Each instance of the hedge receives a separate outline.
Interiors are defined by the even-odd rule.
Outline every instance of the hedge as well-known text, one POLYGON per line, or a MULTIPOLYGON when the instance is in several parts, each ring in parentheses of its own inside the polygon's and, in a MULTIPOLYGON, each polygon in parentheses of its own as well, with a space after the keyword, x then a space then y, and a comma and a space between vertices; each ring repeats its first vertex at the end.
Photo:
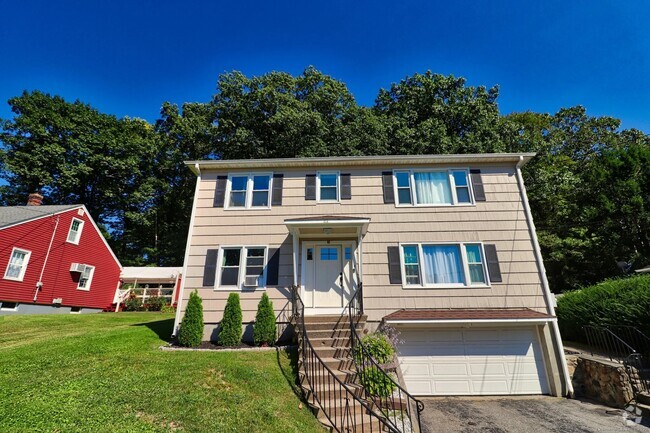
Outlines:
POLYGON ((650 276, 641 275, 627 278, 607 280, 595 285, 566 293, 558 299, 556 311, 558 322, 563 339, 573 341, 585 341, 585 337, 581 327, 586 325, 607 326, 617 326, 626 325, 635 326, 645 333, 650 335, 650 276))

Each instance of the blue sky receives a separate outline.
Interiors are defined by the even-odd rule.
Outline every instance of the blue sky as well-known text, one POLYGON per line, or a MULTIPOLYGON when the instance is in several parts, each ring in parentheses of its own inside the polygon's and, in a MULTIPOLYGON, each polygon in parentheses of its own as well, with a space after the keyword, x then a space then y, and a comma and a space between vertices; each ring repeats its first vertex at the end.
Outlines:
POLYGON ((107 113, 156 120, 162 102, 208 101, 214 92, 218 74, 237 69, 250 76, 277 70, 298 74, 309 64, 346 83, 361 105, 372 105, 378 90, 411 74, 428 70, 465 77, 471 85, 501 85, 500 112, 532 110, 551 113, 564 106, 583 104, 591 115, 611 115, 622 119, 624 128, 638 128, 650 134, 650 2, 644 1, 392 1, 331 1, 327 2, 233 1, 60 1, 0 0, 3 19, 0 28, 0 119, 12 115, 5 100, 26 90, 38 89, 73 100, 80 99, 107 113))

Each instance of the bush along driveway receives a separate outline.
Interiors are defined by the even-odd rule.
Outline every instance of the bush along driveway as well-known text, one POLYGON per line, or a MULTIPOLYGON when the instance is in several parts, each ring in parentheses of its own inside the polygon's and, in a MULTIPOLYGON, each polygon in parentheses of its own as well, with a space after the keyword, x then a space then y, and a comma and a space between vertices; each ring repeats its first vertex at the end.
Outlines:
POLYGON ((171 314, 151 313, 105 313, 89 315, 64 316, 60 315, 0 317, 0 431, 75 432, 291 432, 323 432, 320 426, 309 410, 303 408, 296 393, 294 368, 291 361, 292 356, 282 351, 250 352, 231 352, 161 351, 159 347, 170 334, 173 320, 171 314))

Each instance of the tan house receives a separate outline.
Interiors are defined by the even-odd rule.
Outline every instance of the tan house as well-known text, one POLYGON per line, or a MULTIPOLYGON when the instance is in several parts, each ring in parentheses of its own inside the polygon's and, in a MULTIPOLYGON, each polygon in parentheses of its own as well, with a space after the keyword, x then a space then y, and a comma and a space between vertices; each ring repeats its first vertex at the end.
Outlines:
POLYGON ((177 331, 190 291, 197 289, 204 302, 205 339, 215 339, 228 294, 239 292, 248 333, 262 292, 267 292, 274 304, 279 324, 290 321, 292 286, 299 288, 306 315, 341 314, 356 290, 362 290, 363 310, 372 328, 383 321, 400 330, 399 359, 406 387, 413 395, 476 395, 541 394, 564 395, 572 392, 550 293, 520 170, 533 154, 440 155, 203 161, 186 163, 197 176, 197 181, 184 265, 181 295, 175 326, 177 331))

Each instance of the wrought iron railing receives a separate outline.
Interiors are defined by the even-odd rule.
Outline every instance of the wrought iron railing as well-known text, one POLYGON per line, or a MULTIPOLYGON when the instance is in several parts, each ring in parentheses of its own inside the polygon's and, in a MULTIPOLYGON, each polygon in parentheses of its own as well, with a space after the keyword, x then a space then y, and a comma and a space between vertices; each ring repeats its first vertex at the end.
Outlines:
POLYGON ((359 283, 359 287, 348 305, 348 312, 350 323, 350 332, 352 355, 357 373, 357 379, 363 387, 366 399, 381 413, 394 429, 400 432, 421 432, 421 426, 420 415, 424 408, 423 402, 415 398, 398 383, 392 373, 386 372, 384 367, 373 358, 363 344, 357 330, 357 320, 363 312, 363 286, 359 283), (373 386, 369 386, 371 381, 373 386))
POLYGON ((629 345, 634 348, 636 352, 642 354, 647 357, 650 356, 650 337, 634 326, 608 326, 607 328, 611 330, 629 345))
POLYGON ((300 296, 298 288, 294 286, 292 291, 293 309, 293 315, 296 325, 300 327, 299 338, 299 347, 304 375, 313 402, 320 408, 334 430, 340 433, 366 433, 380 432, 401 433, 380 414, 376 413, 368 402, 356 395, 353 389, 344 383, 321 358, 314 348, 305 329, 304 312, 304 304, 300 296))
POLYGON ((592 356, 597 355, 607 357, 610 361, 622 363, 631 354, 636 353, 635 349, 622 339, 616 335, 613 331, 605 327, 587 325, 583 327, 589 348, 592 356))

